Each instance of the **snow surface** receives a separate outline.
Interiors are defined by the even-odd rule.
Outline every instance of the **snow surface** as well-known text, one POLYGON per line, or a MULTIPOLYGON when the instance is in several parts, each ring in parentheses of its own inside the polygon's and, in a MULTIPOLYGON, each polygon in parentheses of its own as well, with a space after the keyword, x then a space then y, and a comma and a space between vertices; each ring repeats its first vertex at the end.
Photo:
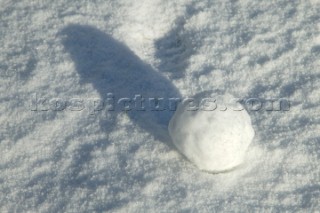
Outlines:
POLYGON ((229 171, 235 169, 243 163, 247 150, 254 136, 254 131, 252 126, 250 117, 245 109, 239 110, 241 107, 240 103, 230 101, 236 100, 232 95, 228 94, 218 95, 211 91, 207 91, 196 95, 196 97, 189 99, 180 103, 169 124, 169 133, 173 142, 180 152, 184 155, 199 168, 202 170, 215 173, 229 171), (217 99, 220 99, 219 105, 217 99))
POLYGON ((1 119, 0 140, 0 212, 233 212, 314 212, 320 209, 319 199, 320 195, 320 80, 320 2, 316 0, 297 1, 281 0, 277 1, 227 0, 208 1, 184 0, 170 1, 166 0, 68 1, 17 1, 1 0, 0 5, 0 82, 1 119), (121 111, 96 110, 98 99, 107 98, 110 91, 116 96, 131 95, 138 93, 184 97, 217 88, 238 98, 286 98, 291 100, 290 111, 249 111, 256 135, 247 153, 244 166, 234 171, 215 175, 200 171, 180 154, 169 139, 166 126, 172 115, 172 111, 140 113, 121 111), (34 98, 50 100, 64 100, 83 99, 86 106, 83 110, 51 110, 59 106, 45 104, 42 108, 35 108, 34 98))

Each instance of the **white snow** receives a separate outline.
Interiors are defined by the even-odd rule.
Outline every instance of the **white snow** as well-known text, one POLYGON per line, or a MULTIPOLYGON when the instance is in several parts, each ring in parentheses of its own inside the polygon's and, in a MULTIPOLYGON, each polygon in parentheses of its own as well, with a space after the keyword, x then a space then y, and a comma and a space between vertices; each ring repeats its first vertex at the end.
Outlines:
POLYGON ((166 212, 317 212, 320 208, 320 95, 320 0, 291 1, 287 0, 214 0, 138 0, 94 0, 16 1, 0 0, 0 212, 166 212), (137 92, 146 96, 191 97, 202 92, 216 89, 240 98, 278 99, 283 98, 291 100, 290 111, 248 111, 255 132, 255 136, 244 157, 243 165, 229 172, 214 174, 201 171, 181 155, 170 139, 167 128, 174 111, 128 112, 101 110, 92 102, 106 98, 110 91, 117 97, 126 96, 132 99, 137 92), (59 111, 40 100, 38 112, 33 110, 35 94, 43 100, 64 100, 67 106, 65 110, 59 111), (83 99, 84 109, 79 111, 71 110, 69 101, 83 99))
POLYGON ((212 104, 216 104, 216 99, 220 99, 221 104, 224 104, 223 109, 215 108, 206 106, 195 108, 190 107, 191 102, 186 102, 180 103, 178 108, 171 120, 169 126, 169 132, 173 142, 178 149, 199 168, 202 170, 213 172, 219 172, 231 170, 243 163, 246 152, 254 136, 254 131, 252 126, 250 117, 245 109, 238 111, 241 107, 239 103, 230 103, 234 98, 229 94, 219 95, 206 92, 207 96, 203 96, 196 98, 198 103, 202 101, 202 105, 208 105, 209 97, 212 104))

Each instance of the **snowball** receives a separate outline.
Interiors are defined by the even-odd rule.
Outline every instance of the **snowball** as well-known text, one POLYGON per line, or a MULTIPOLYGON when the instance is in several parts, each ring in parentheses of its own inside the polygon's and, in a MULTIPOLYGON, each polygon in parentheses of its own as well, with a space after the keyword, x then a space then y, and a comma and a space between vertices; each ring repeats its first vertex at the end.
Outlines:
POLYGON ((213 172, 221 172, 235 168, 243 162, 247 148, 248 148, 254 136, 254 131, 252 126, 250 117, 247 112, 232 96, 228 94, 216 97, 214 93, 207 92, 195 97, 194 102, 188 100, 180 103, 176 111, 169 124, 169 133, 173 142, 180 152, 184 155, 199 168, 202 170, 213 172))

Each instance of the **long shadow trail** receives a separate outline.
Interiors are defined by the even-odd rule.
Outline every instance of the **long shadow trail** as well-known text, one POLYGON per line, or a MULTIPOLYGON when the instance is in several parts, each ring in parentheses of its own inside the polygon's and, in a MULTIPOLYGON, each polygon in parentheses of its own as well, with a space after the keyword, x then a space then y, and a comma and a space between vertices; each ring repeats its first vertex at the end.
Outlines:
MULTIPOLYGON (((76 66, 76 68, 81 77, 81 83, 91 83, 98 92, 103 100, 115 101, 114 110, 109 112, 113 114, 113 120, 118 113, 123 113, 124 109, 128 109, 127 114, 133 122, 151 134, 157 139, 168 144, 169 139, 167 130, 168 124, 174 112, 173 110, 174 106, 169 106, 169 98, 180 98, 181 96, 176 87, 164 76, 142 61, 125 45, 114 39, 109 35, 91 26, 79 25, 69 25, 63 29, 60 33, 63 37, 63 44, 65 48, 70 54, 76 66), (127 98, 137 101, 130 102, 122 98, 127 98), (153 98, 150 102, 148 98, 153 98), (142 102, 143 98, 147 99, 142 102), (120 98, 122 101, 118 102, 120 98), (113 97, 109 94, 112 93, 113 97)), ((116 129, 116 124, 109 121, 100 125, 113 125, 116 129)))

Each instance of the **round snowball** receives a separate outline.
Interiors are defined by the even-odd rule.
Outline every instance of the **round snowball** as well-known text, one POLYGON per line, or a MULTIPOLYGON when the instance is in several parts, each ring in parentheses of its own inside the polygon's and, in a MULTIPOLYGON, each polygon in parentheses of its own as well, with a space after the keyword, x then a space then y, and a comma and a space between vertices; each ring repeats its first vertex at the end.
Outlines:
POLYGON ((169 133, 173 142, 179 151, 198 167, 202 170, 213 172, 220 172, 230 170, 243 163, 246 152, 254 136, 254 131, 252 126, 250 117, 247 112, 231 95, 227 94, 222 96, 216 97, 211 93, 205 93, 194 99, 190 99, 179 104, 177 109, 169 124, 169 133))

